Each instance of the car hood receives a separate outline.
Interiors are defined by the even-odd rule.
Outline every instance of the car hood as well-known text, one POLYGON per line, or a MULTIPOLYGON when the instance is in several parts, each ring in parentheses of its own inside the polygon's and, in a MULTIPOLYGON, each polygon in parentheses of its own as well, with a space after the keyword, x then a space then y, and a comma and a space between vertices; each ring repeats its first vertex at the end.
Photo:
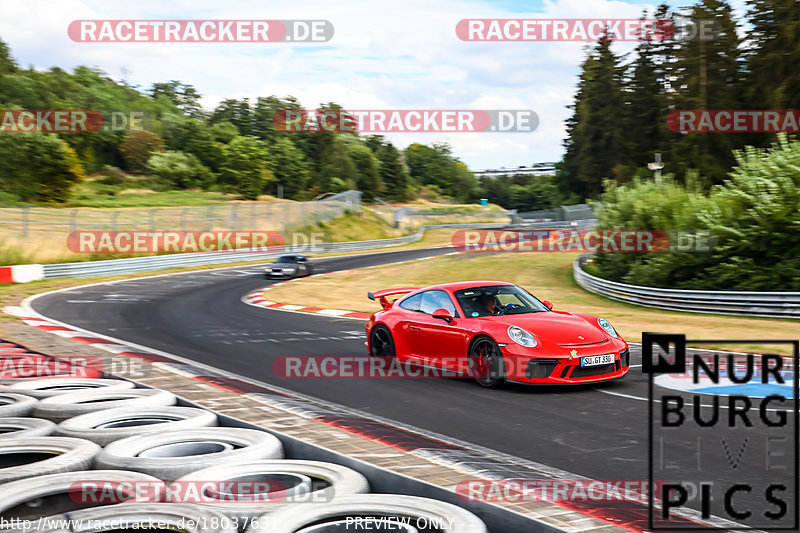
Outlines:
POLYGON ((508 326, 519 326, 543 341, 549 342, 564 346, 593 344, 608 340, 609 336, 597 326, 578 315, 566 312, 553 311, 496 317, 508 326))
POLYGON ((288 263, 273 263, 265 266, 264 268, 269 268, 267 269, 276 268, 291 268, 295 269, 297 266, 296 264, 288 263))

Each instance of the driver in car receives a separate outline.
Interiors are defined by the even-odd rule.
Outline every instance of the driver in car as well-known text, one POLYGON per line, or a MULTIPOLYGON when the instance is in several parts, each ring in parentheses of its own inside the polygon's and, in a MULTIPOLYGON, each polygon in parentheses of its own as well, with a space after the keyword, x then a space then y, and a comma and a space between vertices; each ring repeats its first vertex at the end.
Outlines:
POLYGON ((485 307, 489 315, 495 315, 499 313, 500 309, 498 305, 497 306, 497 301, 494 295, 488 293, 484 293, 480 298, 481 305, 485 307))

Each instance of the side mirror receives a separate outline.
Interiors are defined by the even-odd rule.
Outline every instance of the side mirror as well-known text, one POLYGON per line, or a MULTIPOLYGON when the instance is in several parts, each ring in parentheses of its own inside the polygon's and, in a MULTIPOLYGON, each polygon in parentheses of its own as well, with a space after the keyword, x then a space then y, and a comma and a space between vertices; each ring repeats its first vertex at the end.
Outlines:
POLYGON ((452 315, 447 309, 441 308, 436 310, 431 314, 435 318, 445 320, 448 324, 454 320, 452 315))
POLYGON ((545 300, 542 302, 548 309, 552 310, 553 308, 553 303, 549 301, 545 300))

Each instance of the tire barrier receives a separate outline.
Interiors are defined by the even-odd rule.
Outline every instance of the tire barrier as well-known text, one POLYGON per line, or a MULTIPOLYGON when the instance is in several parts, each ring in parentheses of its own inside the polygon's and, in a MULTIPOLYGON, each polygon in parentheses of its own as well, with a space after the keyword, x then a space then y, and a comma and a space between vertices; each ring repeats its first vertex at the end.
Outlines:
POLYGON ((57 395, 71 393, 82 390, 91 390, 103 388, 105 390, 133 389, 135 384, 125 380, 94 378, 53 377, 44 379, 27 380, 17 383, 10 384, 3 387, 2 392, 25 394, 40 399, 57 395))
POLYGON ((104 448, 95 459, 95 468, 131 470, 151 475, 164 480, 175 480, 198 470, 234 462, 274 459, 280 459, 284 456, 282 443, 278 438, 268 432, 250 429, 222 427, 209 427, 201 429, 185 429, 150 435, 139 435, 115 441, 104 448))
POLYGON ((21 417, 8 417, 4 418, 0 418, 0 441, 11 438, 34 437, 38 437, 50 435, 54 432, 56 425, 51 421, 39 418, 21 417))
MULTIPOLYGON (((0 518, 29 526, 0 527, 4 531, 29 532, 31 523, 39 533, 118 533, 135 529, 192 533, 238 533, 246 531, 321 533, 353 529, 407 533, 487 533, 484 523, 473 514, 457 506, 431 499, 389 494, 370 495, 368 478, 354 469, 330 462, 284 458, 283 442, 271 432, 237 427, 220 427, 218 414, 204 408, 176 406, 177 396, 159 389, 137 388, 133 381, 102 378, 65 377, 0 379, 0 518)), ((50 363, 49 356, 20 350, 6 355, 0 342, 0 361, 5 357, 38 358, 50 363)))
POLYGON ((157 389, 149 389, 111 390, 101 389, 99 390, 89 390, 52 396, 41 400, 32 410, 31 415, 53 421, 58 422, 88 413, 107 409, 125 407, 137 408, 173 406, 177 401, 176 396, 170 392, 157 389))
POLYGON ((197 428, 218 425, 218 418, 216 414, 204 409, 189 407, 168 406, 166 407, 134 408, 118 408, 96 411, 65 420, 58 424, 56 431, 57 435, 80 438, 92 441, 103 446, 120 439, 145 433, 166 432, 188 428, 197 428))
POLYGON ((98 496, 98 490, 91 490, 101 482, 114 486, 113 503, 134 499, 140 503, 148 494, 137 493, 134 483, 146 483, 154 486, 163 485, 161 480, 141 473, 115 470, 81 470, 77 471, 43 475, 0 484, 0 516, 6 519, 34 520, 57 513, 71 512, 89 506, 103 506, 106 492, 98 496))
POLYGON ((0 392, 0 417, 16 417, 28 415, 32 410, 34 406, 38 403, 38 400, 30 396, 16 393, 8 393, 0 392))
POLYGON ((222 486, 241 487, 238 493, 209 490, 202 495, 210 501, 201 504, 241 521, 245 521, 286 506, 294 508, 295 504, 302 502, 328 502, 345 495, 362 494, 369 491, 368 480, 360 473, 347 467, 327 462, 285 459, 229 463, 196 471, 179 479, 178 483, 213 482, 222 486), (269 486, 268 492, 256 488, 259 484, 263 487, 269 486))
POLYGON ((74 533, 88 533, 117 532, 138 530, 147 531, 176 531, 182 533, 237 533, 237 528, 234 522, 218 512, 195 505, 185 504, 150 503, 123 503, 121 504, 90 508, 72 512, 67 515, 55 515, 42 521, 47 524, 57 524, 62 520, 69 520, 72 526, 69 530, 57 527, 37 529, 37 533, 63 533, 67 531, 74 533))
POLYGON ((0 440, 0 483, 49 474, 88 469, 100 448, 97 444, 87 440, 74 438, 45 436, 46 437, 30 437, 0 440))
POLYGON ((449 533, 488 533, 487 528, 480 518, 466 510, 451 504, 427 498, 390 494, 361 494, 339 497, 329 503, 298 504, 275 511, 258 519, 247 529, 245 533, 329 533, 352 530, 393 531, 399 533, 416 533, 420 531, 445 531, 449 533))

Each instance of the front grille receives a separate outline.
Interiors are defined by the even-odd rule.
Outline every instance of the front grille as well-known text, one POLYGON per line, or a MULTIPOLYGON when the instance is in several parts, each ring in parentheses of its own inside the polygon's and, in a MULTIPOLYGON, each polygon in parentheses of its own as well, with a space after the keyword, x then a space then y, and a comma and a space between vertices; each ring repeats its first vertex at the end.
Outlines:
POLYGON ((536 378, 548 378, 558 363, 558 359, 531 359, 526 368, 525 377, 529 379, 536 378))
POLYGON ((629 365, 629 361, 630 353, 628 349, 624 349, 620 354, 621 367, 623 368, 629 365))
POLYGON ((605 344, 609 342, 606 338, 605 340, 594 342, 571 343, 567 343, 559 345, 565 347, 578 347, 593 346, 605 344))
POLYGON ((595 376, 614 372, 615 368, 615 363, 608 363, 610 364, 590 367, 585 367, 575 366, 571 374, 571 378, 595 376))

